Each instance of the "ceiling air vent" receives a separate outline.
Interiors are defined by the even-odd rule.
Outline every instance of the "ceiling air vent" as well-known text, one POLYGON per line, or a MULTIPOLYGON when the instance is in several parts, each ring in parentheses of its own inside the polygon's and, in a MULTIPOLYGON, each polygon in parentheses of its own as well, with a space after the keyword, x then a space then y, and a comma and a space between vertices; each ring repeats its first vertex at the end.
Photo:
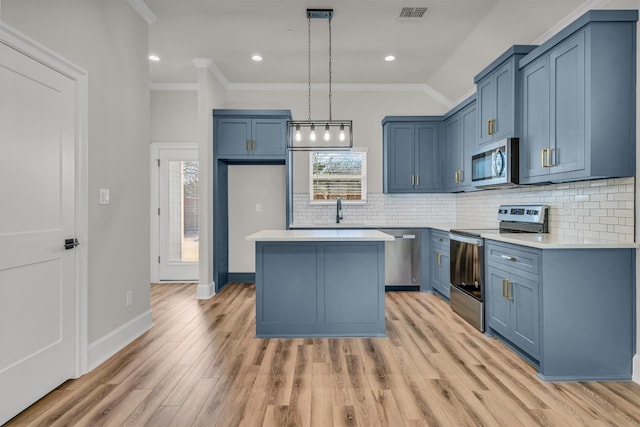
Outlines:
POLYGON ((429 9, 428 7, 403 7, 401 10, 399 16, 396 18, 401 21, 407 21, 414 22, 419 21, 424 19, 429 9))

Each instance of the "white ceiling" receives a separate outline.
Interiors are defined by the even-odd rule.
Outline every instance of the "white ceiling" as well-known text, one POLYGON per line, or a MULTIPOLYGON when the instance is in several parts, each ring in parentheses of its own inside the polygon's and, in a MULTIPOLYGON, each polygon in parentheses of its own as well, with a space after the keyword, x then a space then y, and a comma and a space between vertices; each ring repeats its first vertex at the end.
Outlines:
MULTIPOLYGON (((158 63, 150 63, 150 80, 155 84, 195 83, 197 73, 192 61, 195 57, 212 59, 211 69, 226 86, 256 84, 269 86, 307 83, 307 8, 332 8, 333 81, 337 85, 381 85, 401 88, 410 85, 421 85, 451 101, 459 99, 473 87, 473 76, 511 45, 532 43, 547 38, 555 25, 562 27, 590 8, 599 8, 612 2, 604 0, 418 0, 148 0, 129 0, 132 5, 146 5, 158 19, 148 27, 150 52, 162 57, 158 63), (415 22, 405 22, 397 19, 402 7, 429 7, 426 18, 415 22), (397 61, 389 63, 382 60, 386 54, 396 55, 397 61), (252 61, 251 56, 258 53, 265 59, 258 63, 252 61)), ((328 20, 312 19, 312 83, 328 82, 328 20)))

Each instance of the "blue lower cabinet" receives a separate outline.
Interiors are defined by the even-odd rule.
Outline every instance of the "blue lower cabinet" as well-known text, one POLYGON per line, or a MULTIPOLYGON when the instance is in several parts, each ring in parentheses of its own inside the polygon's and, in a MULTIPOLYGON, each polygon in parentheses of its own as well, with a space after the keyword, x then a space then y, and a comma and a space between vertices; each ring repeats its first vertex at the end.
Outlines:
POLYGON ((485 314, 488 334, 496 336, 507 343, 538 368, 540 377, 545 380, 573 381, 630 380, 632 373, 632 359, 635 352, 634 336, 635 302, 635 249, 552 249, 538 250, 521 246, 487 240, 485 245, 486 273, 485 314))
POLYGON ((384 242, 256 242, 256 337, 385 337, 384 296, 384 242))
POLYGON ((430 239, 431 269, 430 276, 432 289, 447 299, 450 299, 450 270, 449 235, 445 232, 437 230, 431 230, 430 239))
POLYGON ((488 267, 487 272, 487 296, 486 317, 487 325, 493 330, 510 341, 533 358, 538 359, 540 351, 539 330, 539 282, 537 276, 528 279, 520 275, 503 271, 494 267, 488 267))

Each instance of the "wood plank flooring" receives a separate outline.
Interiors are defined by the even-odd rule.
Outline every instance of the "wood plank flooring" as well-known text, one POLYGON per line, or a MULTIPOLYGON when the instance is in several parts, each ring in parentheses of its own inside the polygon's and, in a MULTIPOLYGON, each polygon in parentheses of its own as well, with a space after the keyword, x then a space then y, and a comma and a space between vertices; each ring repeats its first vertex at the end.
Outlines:
POLYGON ((253 339, 255 327, 255 287, 251 284, 232 284, 209 301, 195 300, 195 284, 153 284, 151 290, 155 327, 95 370, 76 380, 68 381, 9 422, 9 426, 251 426, 539 426, 640 426, 640 385, 628 382, 552 383, 539 381, 534 370, 495 339, 487 338, 457 317, 445 302, 433 295, 415 292, 390 292, 386 294, 387 339, 253 339))

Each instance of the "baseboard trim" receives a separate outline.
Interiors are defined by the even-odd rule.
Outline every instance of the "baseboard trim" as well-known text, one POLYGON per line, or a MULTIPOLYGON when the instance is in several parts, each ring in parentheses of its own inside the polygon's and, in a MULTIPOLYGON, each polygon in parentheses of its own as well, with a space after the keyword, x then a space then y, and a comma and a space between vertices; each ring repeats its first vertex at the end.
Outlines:
POLYGON ((249 283, 247 282, 255 283, 255 278, 256 274, 254 273, 228 273, 228 277, 227 282, 232 283, 249 283))
POLYGON ((93 370, 112 356, 149 330, 154 326, 151 311, 150 309, 143 313, 97 340, 89 344, 88 349, 88 371, 93 370))
POLYGON ((196 298, 201 300, 208 299, 212 298, 215 294, 215 282, 212 282, 208 284, 204 284, 200 283, 198 284, 196 298))
POLYGON ((633 362, 632 381, 636 383, 640 384, 640 354, 635 354, 633 358, 633 362))

